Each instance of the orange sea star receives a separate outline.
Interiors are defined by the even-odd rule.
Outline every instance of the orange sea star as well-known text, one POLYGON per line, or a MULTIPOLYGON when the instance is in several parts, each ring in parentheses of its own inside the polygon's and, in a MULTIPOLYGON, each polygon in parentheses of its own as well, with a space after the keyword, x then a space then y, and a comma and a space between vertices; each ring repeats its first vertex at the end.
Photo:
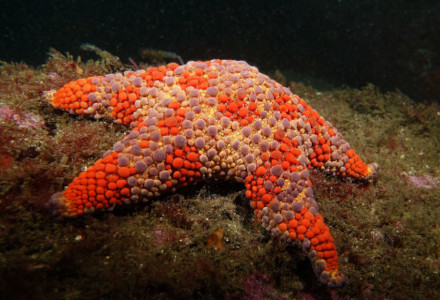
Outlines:
POLYGON ((299 243, 308 254, 314 270, 320 281, 330 287, 338 287, 344 285, 345 277, 338 269, 337 254, 331 234, 318 210, 309 179, 309 169, 319 169, 331 175, 367 179, 375 174, 375 165, 366 165, 332 125, 326 121, 301 98, 243 61, 213 60, 205 62, 190 62, 181 66, 174 63, 163 66, 78 80, 67 84, 59 90, 45 93, 45 100, 56 108, 75 114, 87 115, 97 118, 109 118, 120 124, 130 125, 133 129, 122 141, 118 142, 93 165, 79 175, 63 192, 54 194, 47 204, 55 214, 74 216, 101 210, 111 210, 118 205, 146 201, 165 192, 173 192, 176 188, 212 177, 228 179, 233 178, 244 183, 251 207, 265 229, 275 237, 290 243, 299 243))

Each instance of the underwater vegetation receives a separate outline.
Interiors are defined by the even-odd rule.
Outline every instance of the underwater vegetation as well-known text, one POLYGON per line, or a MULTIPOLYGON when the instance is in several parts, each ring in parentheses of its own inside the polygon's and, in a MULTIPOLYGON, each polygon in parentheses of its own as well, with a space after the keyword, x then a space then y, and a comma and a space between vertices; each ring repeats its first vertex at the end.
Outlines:
MULTIPOLYGON (((44 207, 51 195, 61 190, 87 166, 91 165, 126 134, 127 128, 110 123, 69 116, 49 107, 42 99, 43 91, 59 88, 73 80, 119 71, 127 66, 114 66, 110 60, 85 61, 51 50, 47 63, 36 69, 21 63, 2 63, 0 69, 0 126, 0 293, 6 297, 91 299, 100 298, 229 298, 257 295, 285 298, 324 299, 332 296, 347 299, 439 298, 440 246, 439 169, 440 123, 438 106, 414 102, 399 91, 383 93, 371 84, 357 91, 350 88, 318 91, 299 82, 293 83, 284 77, 285 85, 294 87, 295 92, 336 126, 362 158, 378 163, 379 171, 372 185, 364 185, 311 172, 311 179, 320 210, 331 231, 338 249, 340 270, 348 277, 345 286, 333 293, 317 282, 310 263, 299 247, 279 245, 258 225, 241 186, 230 182, 214 181, 157 198, 145 205, 139 205, 109 214, 90 215, 70 220, 56 220, 44 207)), ((281 70, 277 76, 289 73, 281 70)))

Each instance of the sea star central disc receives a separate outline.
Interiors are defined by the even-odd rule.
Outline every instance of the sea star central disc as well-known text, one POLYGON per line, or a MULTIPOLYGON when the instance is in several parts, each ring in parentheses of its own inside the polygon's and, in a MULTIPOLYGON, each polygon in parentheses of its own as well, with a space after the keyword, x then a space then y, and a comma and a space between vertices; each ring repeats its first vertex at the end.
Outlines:
POLYGON ((73 114, 89 115, 95 118, 109 118, 120 124, 130 125, 133 130, 92 166, 78 176, 63 192, 54 194, 47 204, 55 214, 74 216, 101 210, 111 210, 119 205, 146 201, 165 192, 173 192, 176 188, 213 177, 228 179, 232 178, 244 183, 251 207, 265 229, 275 237, 290 243, 299 243, 308 254, 314 270, 320 281, 330 287, 341 287, 346 279, 338 269, 337 254, 331 234, 318 210, 309 178, 309 169, 317 169, 336 176, 369 179, 375 172, 375 165, 365 165, 338 131, 303 100, 286 88, 243 61, 213 60, 205 62, 189 62, 181 67, 177 64, 83 79, 69 83, 59 90, 45 93, 45 100, 53 106, 73 114))

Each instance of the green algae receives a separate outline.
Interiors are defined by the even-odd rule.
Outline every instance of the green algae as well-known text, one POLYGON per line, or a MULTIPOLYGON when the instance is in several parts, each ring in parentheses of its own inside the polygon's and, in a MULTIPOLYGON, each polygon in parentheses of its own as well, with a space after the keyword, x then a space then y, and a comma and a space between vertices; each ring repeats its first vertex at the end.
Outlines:
POLYGON ((87 166, 91 164, 124 135, 127 129, 108 122, 84 119, 59 112, 47 106, 42 100, 42 91, 58 88, 70 80, 120 70, 121 66, 112 64, 109 58, 85 62, 51 49, 47 63, 36 69, 21 63, 3 63, 0 67, 0 97, 2 105, 41 116, 45 122, 44 128, 18 128, 12 120, 0 120, 1 135, 0 159, 0 294, 8 298, 61 299, 152 299, 187 299, 194 298, 215 299, 241 295, 244 281, 255 272, 266 274, 275 288, 289 298, 301 298, 311 295, 317 299, 326 299, 335 294, 348 299, 440 298, 437 285, 440 280, 440 187, 429 189, 416 188, 408 182, 408 177, 427 175, 440 178, 440 124, 439 107, 431 104, 414 103, 399 91, 383 93, 371 84, 358 91, 350 88, 317 90, 308 85, 289 82, 289 72, 278 72, 273 76, 303 98, 342 132, 345 138, 366 162, 376 162, 380 169, 371 185, 314 174, 312 180, 320 210, 332 232, 338 251, 341 270, 348 278, 346 286, 333 292, 318 284, 306 256, 296 247, 282 245, 270 239, 256 223, 240 185, 215 181, 182 190, 175 194, 153 199, 149 203, 107 214, 58 221, 44 210, 44 204, 52 193, 59 191, 87 166), (219 226, 225 231, 221 251, 205 247, 208 236, 219 226))

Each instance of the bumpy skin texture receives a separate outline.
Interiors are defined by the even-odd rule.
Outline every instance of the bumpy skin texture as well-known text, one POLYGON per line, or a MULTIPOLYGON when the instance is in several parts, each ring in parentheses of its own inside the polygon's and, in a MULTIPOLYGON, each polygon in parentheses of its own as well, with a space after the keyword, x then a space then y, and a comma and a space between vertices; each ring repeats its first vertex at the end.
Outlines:
POLYGON ((299 243, 308 254, 318 279, 329 287, 341 287, 346 279, 338 269, 337 254, 331 234, 318 210, 309 179, 309 169, 318 169, 336 176, 369 179, 376 171, 375 165, 366 165, 332 125, 326 121, 301 98, 243 61, 212 60, 205 62, 190 62, 181 66, 173 63, 166 66, 77 80, 69 83, 59 90, 46 92, 45 100, 53 106, 73 114, 88 115, 98 119, 103 117, 113 119, 116 123, 130 125, 133 130, 92 166, 78 176, 63 192, 54 194, 47 204, 55 214, 74 216, 101 210, 110 210, 119 205, 146 201, 165 192, 174 192, 176 188, 213 177, 227 179, 232 178, 244 183, 251 206, 264 227, 274 236, 289 243, 299 243))

